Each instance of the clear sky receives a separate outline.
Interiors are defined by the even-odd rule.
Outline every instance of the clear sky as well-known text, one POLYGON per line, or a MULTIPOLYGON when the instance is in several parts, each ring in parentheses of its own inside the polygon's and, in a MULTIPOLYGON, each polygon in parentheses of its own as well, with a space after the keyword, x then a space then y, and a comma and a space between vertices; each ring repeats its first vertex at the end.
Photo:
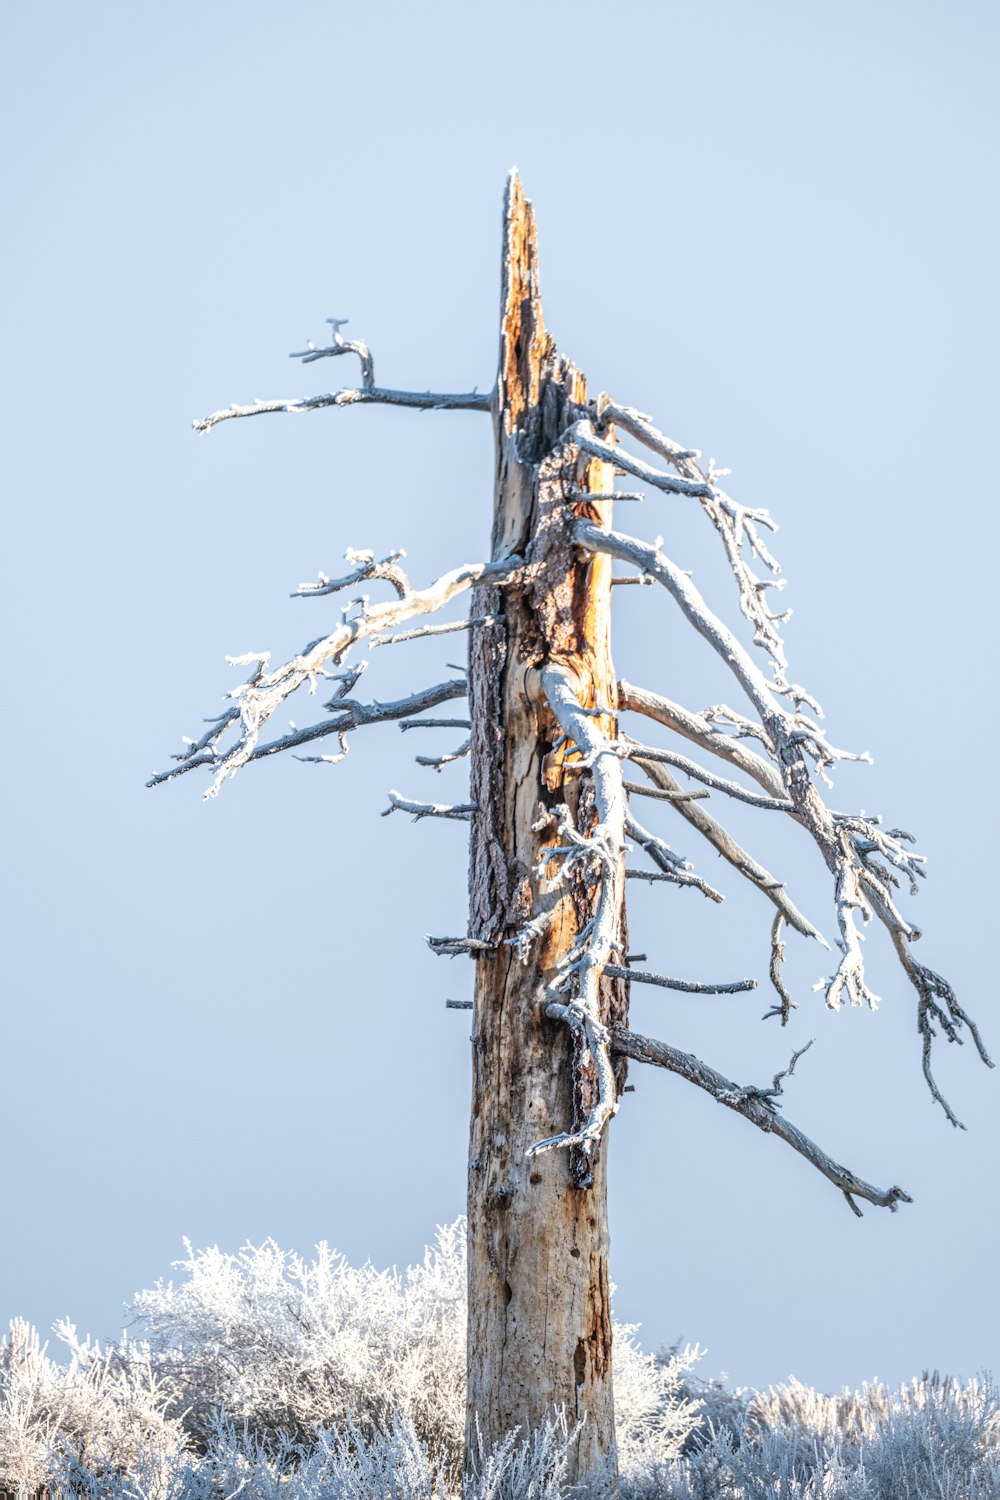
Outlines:
MULTIPOLYGON (((733 469, 732 493, 780 519, 792 674, 822 699, 833 741, 873 752, 876 765, 839 774, 835 798, 914 829, 931 865, 917 908, 923 960, 947 974, 1000 1053, 994 961, 996 477, 987 452, 997 402, 997 7, 983 3, 726 3, 459 5, 8 3, 0 15, 5 227, 2 239, 6 668, 2 1183, 0 1324, 21 1313, 45 1328, 65 1313, 96 1336, 118 1332, 125 1298, 168 1272, 183 1237, 232 1249, 267 1236, 304 1252, 323 1237, 357 1259, 405 1263, 464 1205, 469 1019, 442 1002, 470 993, 471 968, 429 956, 422 934, 463 930, 466 838, 462 826, 379 818, 387 790, 462 800, 462 766, 437 780, 393 726, 359 733, 343 766, 254 765, 207 805, 193 777, 151 793, 142 785, 238 679, 223 657, 250 649, 290 652, 326 630, 337 608, 287 599, 299 581, 336 568, 345 547, 406 548, 417 581, 486 554, 492 442, 486 417, 361 410, 258 419, 195 438, 190 419, 237 399, 321 391, 347 363, 299 368, 286 357, 337 315, 371 345, 382 382, 425 389, 488 388, 495 374, 500 212, 505 171, 516 161, 539 216, 547 322, 591 381, 733 469)), ((954 1132, 923 1087, 913 1000, 885 943, 873 936, 868 957, 881 1012, 829 1014, 811 990, 826 955, 790 942, 788 970, 801 1006, 786 1034, 759 1020, 768 998, 635 995, 634 1021, 743 1081, 765 1082, 808 1037, 818 1039, 786 1093, 788 1116, 866 1179, 909 1189, 914 1205, 854 1219, 837 1193, 793 1153, 674 1078, 643 1069, 613 1128, 611 1208, 617 1307, 651 1346, 683 1336, 709 1348, 702 1370, 760 1386, 791 1375, 820 1386, 998 1366, 996 1171, 1000 1086, 968 1048, 939 1048, 939 1080, 969 1129, 954 1132)), ((770 907, 721 873, 725 908, 661 887, 635 898, 631 934, 653 966, 694 977, 766 976, 770 907)), ((730 692, 654 591, 623 590, 615 650, 618 672, 697 707, 730 692)), ((658 498, 622 521, 666 546, 720 608, 733 593, 696 506, 658 498)), ((806 841, 749 812, 734 828, 828 927, 829 882, 806 841)), ((374 662, 365 684, 375 697, 429 681, 452 652, 424 641, 374 662)), ((673 840, 713 878, 718 864, 678 827, 673 840)))

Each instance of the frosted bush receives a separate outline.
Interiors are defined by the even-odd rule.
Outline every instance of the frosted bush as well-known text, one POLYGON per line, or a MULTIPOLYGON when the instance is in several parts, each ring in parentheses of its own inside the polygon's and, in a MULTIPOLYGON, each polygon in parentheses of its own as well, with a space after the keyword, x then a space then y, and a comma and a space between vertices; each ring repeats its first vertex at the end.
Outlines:
POLYGON ((8 1337, 0 1344, 0 1483, 20 1495, 30 1496, 44 1483, 54 1464, 78 1461, 88 1468, 102 1464, 111 1469, 134 1467, 143 1448, 154 1443, 169 1462, 187 1445, 182 1426, 166 1414, 167 1395, 145 1352, 128 1341, 102 1349, 97 1343, 79 1341, 74 1326, 68 1323, 57 1324, 56 1332, 71 1354, 68 1365, 50 1359, 35 1330, 21 1320, 13 1320, 8 1337))
MULTIPOLYGON (((79 1341, 70 1323, 55 1330, 70 1354, 67 1364, 52 1361, 33 1329, 17 1321, 0 1347, 0 1494, 109 1500, 458 1500, 464 1423, 465 1245, 462 1221, 441 1231, 420 1265, 401 1272, 352 1267, 323 1245, 308 1262, 269 1243, 232 1254, 188 1249, 177 1280, 139 1294, 132 1306, 146 1339, 105 1346, 79 1341)), ((1000 1399, 989 1380, 960 1383, 927 1375, 895 1392, 878 1383, 829 1397, 793 1381, 765 1393, 729 1391, 692 1375, 697 1349, 650 1356, 637 1345, 635 1325, 616 1325, 614 1370, 622 1500, 995 1500, 1000 1494, 1000 1399)), ((607 1500, 607 1473, 571 1490, 565 1482, 574 1438, 558 1418, 532 1433, 512 1433, 494 1450, 476 1455, 463 1500, 607 1500)))
POLYGON ((180 1283, 163 1283, 137 1296, 131 1308, 143 1327, 153 1366, 171 1389, 171 1409, 201 1445, 208 1439, 215 1413, 224 1408, 236 1424, 246 1423, 263 1441, 275 1441, 281 1432, 301 1443, 319 1426, 340 1427, 350 1422, 366 1436, 391 1427, 394 1418, 406 1419, 435 1456, 459 1452, 464 1425, 465 1337, 465 1226, 460 1222, 440 1231, 420 1265, 402 1272, 353 1267, 323 1244, 312 1261, 282 1251, 272 1242, 235 1253, 191 1250, 179 1267, 186 1275, 180 1283))

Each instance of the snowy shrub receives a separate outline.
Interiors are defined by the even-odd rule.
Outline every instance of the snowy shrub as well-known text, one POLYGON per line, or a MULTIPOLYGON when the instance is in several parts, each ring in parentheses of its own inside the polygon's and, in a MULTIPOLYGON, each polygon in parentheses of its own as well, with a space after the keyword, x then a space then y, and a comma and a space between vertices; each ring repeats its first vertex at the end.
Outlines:
MULTIPOLYGON (((177 1280, 139 1294, 132 1306, 146 1339, 107 1346, 80 1342, 69 1323, 55 1330, 69 1352, 68 1364, 52 1361, 30 1327, 17 1321, 0 1347, 0 1495, 128 1500, 457 1500, 461 1483, 465 1356, 465 1247, 462 1221, 439 1234, 420 1265, 399 1273, 352 1266, 322 1245, 310 1262, 267 1244, 233 1253, 188 1250, 177 1280)), ((615 1387, 622 1500, 995 1500, 1000 1494, 1000 1398, 988 1379, 964 1384, 930 1375, 894 1392, 877 1383, 830 1398, 794 1381, 766 1392, 735 1392, 692 1375, 697 1349, 646 1355, 637 1344, 635 1325, 615 1325, 615 1387)), ((573 1437, 556 1417, 534 1433, 512 1433, 495 1450, 473 1454, 463 1500, 607 1500, 607 1473, 567 1488, 573 1437)))
POLYGON ((80 1342, 71 1323, 57 1325, 56 1332, 71 1353, 68 1365, 50 1359, 36 1332, 22 1320, 15 1320, 0 1347, 0 1483, 18 1495, 31 1496, 44 1484, 54 1465, 78 1462, 91 1469, 104 1465, 110 1470, 133 1468, 148 1445, 154 1445, 170 1463, 187 1443, 181 1424, 165 1414, 167 1396, 144 1351, 128 1341, 102 1350, 98 1344, 80 1342))

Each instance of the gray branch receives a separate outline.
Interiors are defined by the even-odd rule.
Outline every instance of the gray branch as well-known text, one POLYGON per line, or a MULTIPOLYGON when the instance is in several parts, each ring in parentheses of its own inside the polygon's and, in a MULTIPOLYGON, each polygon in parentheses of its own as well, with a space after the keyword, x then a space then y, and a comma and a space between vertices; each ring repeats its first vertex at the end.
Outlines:
POLYGON ((791 801, 786 798, 773 798, 763 797, 734 782, 708 771, 689 758, 676 752, 645 745, 624 736, 619 743, 622 755, 639 763, 660 763, 673 766, 717 791, 761 809, 793 813, 795 809, 791 801))
POLYGON ((784 799, 785 791, 780 772, 774 765, 748 748, 742 741, 717 729, 707 716, 687 709, 665 697, 622 680, 618 682, 619 708, 636 712, 653 719, 705 750, 727 761, 754 779, 773 798, 784 799))
POLYGON ((779 998, 779 1003, 764 1014, 763 1019, 779 1016, 783 1027, 789 1022, 791 1010, 797 1008, 785 983, 781 971, 784 953, 784 944, 781 939, 783 917, 779 910, 774 919, 771 934, 771 955, 769 969, 769 975, 773 986, 779 998))
POLYGON ((662 1067, 688 1080, 765 1132, 776 1135, 800 1154, 842 1191, 853 1212, 860 1217, 861 1211, 854 1200, 859 1197, 895 1212, 898 1202, 912 1202, 910 1196, 898 1185, 883 1190, 865 1182, 847 1168, 840 1165, 779 1113, 773 1096, 777 1089, 768 1090, 739 1086, 694 1056, 625 1028, 613 1027, 611 1031, 612 1050, 635 1061, 662 1067))
POLYGON ((815 938, 825 946, 829 946, 823 936, 798 910, 789 897, 783 883, 777 880, 735 841, 724 827, 703 808, 693 807, 680 791, 678 783, 664 765, 636 758, 636 763, 654 783, 660 795, 671 800, 677 811, 693 827, 745 878, 759 889, 798 932, 807 937, 815 938))
POLYGON ((626 870, 626 878, 660 878, 674 884, 696 888, 704 895, 717 903, 722 903, 725 897, 692 871, 687 863, 681 860, 667 844, 642 826, 629 811, 626 817, 626 831, 629 837, 634 839, 658 868, 660 873, 658 877, 640 871, 626 870))
MULTIPOLYGON (((390 578, 400 597, 372 606, 366 597, 352 602, 343 613, 343 621, 332 633, 310 643, 301 653, 274 670, 268 670, 269 654, 251 653, 228 659, 232 665, 252 665, 250 679, 227 695, 236 701, 236 707, 218 718, 198 741, 189 740, 175 772, 155 774, 148 785, 154 785, 196 765, 210 764, 216 775, 205 797, 216 796, 224 782, 255 756, 263 728, 272 715, 304 684, 313 693, 319 680, 333 676, 327 664, 342 665, 347 653, 357 642, 410 619, 432 613, 477 583, 506 583, 523 568, 522 558, 512 557, 497 562, 466 564, 445 574, 423 591, 412 590, 406 577, 394 568, 398 553, 378 564, 372 554, 348 551, 349 560, 362 564, 352 582, 373 577, 390 578), (217 747, 220 736, 231 726, 240 729, 237 742, 223 754, 217 747), (349 617, 352 607, 360 612, 349 617)), ((273 749, 285 749, 323 735, 321 725, 274 742, 273 749)), ((342 727, 335 720, 327 732, 339 733, 342 727)), ((343 708, 343 698, 335 698, 336 707, 343 708)))
POLYGON ((686 993, 699 994, 727 994, 740 993, 756 989, 758 985, 756 979, 746 979, 715 984, 697 981, 680 980, 648 971, 637 970, 633 968, 608 964, 603 971, 609 976, 686 993))
POLYGON ((419 392, 373 387, 345 389, 304 398, 296 397, 258 400, 246 405, 234 405, 191 422, 195 431, 207 432, 224 421, 273 413, 305 413, 325 408, 369 404, 381 404, 420 410, 470 410, 488 413, 491 409, 492 395, 478 392, 454 393, 419 392))

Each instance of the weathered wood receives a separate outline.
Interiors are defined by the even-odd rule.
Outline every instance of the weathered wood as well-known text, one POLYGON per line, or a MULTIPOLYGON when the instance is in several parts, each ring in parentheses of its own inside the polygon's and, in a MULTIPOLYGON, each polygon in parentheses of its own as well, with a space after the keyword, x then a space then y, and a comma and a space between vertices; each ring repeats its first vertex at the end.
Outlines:
MULTIPOLYGON (((551 809, 562 802, 574 809, 590 794, 588 775, 565 773, 558 731, 540 689, 538 667, 551 661, 573 668, 584 704, 608 709, 604 727, 615 734, 616 682, 610 659, 610 567, 606 557, 581 553, 571 544, 571 526, 581 514, 605 524, 610 502, 570 503, 572 494, 611 491, 613 472, 561 440, 587 395, 583 376, 557 352, 541 315, 534 215, 514 174, 505 201, 499 372, 495 396, 496 478, 492 558, 522 554, 533 564, 525 583, 477 591, 472 613, 496 618, 470 640, 471 800, 475 805, 470 854, 470 936, 492 947, 477 958, 469 1176, 469 1443, 493 1444, 516 1426, 526 1431, 562 1408, 572 1429, 584 1423, 575 1452, 576 1473, 583 1475, 612 1449, 614 1437, 606 1200, 606 1141, 593 1160, 581 1151, 556 1151, 528 1159, 529 1146, 585 1118, 595 1080, 575 1058, 568 1029, 545 1017, 546 987, 593 909, 593 894, 580 882, 544 892, 535 871, 544 848, 558 842, 551 809), (549 922, 522 959, 506 940, 543 911, 549 922)), ((602 1020, 625 1025, 628 988, 619 980, 602 980, 602 1020)))

